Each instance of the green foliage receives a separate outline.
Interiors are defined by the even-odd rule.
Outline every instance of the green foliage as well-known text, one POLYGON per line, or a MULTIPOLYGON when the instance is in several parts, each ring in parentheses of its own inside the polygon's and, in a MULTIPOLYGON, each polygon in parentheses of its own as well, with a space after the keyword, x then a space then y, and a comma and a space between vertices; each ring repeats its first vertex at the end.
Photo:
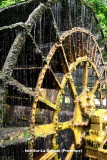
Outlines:
POLYGON ((86 0, 93 8, 94 9, 96 13, 101 26, 103 30, 106 37, 107 37, 107 0, 86 0))
POLYGON ((1 9, 3 7, 9 6, 18 2, 24 1, 26 0, 0 0, 0 5, 1 9))

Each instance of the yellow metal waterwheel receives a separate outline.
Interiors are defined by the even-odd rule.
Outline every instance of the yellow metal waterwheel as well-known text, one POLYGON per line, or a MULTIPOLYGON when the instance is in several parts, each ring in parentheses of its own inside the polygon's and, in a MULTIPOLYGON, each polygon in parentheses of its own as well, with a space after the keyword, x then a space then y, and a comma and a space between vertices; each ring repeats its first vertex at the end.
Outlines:
MULTIPOLYGON (((36 95, 31 112, 31 116, 30 127, 34 136, 34 138, 39 136, 40 137, 45 137, 49 135, 52 135, 51 139, 52 143, 52 149, 39 159, 44 160, 48 160, 53 158, 56 159, 60 159, 58 151, 59 147, 57 141, 58 132, 60 131, 64 132, 68 129, 71 130, 73 139, 71 144, 68 149, 64 159, 68 160, 72 159, 73 154, 77 148, 82 145, 82 140, 85 136, 90 116, 96 108, 95 99, 99 98, 100 104, 102 100, 101 80, 105 78, 104 62, 103 60, 101 51, 98 45, 94 36, 87 30, 79 27, 76 27, 63 33, 60 37, 59 41, 54 44, 50 50, 48 54, 46 59, 46 63, 40 73, 35 90, 36 95), (42 108, 48 109, 52 114, 50 112, 51 119, 52 119, 51 123, 47 124, 39 124, 41 125, 36 124, 36 115, 38 111, 37 107, 38 105, 42 108), (61 114, 66 117, 65 120, 62 119, 61 114), (68 111, 65 110, 68 105, 68 111), (67 115, 69 111, 72 114, 67 115), (47 83, 47 87, 46 89, 45 83, 47 83)), ((32 149, 34 141, 31 141, 29 148, 32 149)))

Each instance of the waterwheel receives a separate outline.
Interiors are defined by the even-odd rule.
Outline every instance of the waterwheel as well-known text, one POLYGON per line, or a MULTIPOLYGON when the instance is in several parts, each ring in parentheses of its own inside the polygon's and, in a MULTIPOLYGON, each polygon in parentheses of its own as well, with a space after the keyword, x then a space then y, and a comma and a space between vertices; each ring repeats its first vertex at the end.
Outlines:
MULTIPOLYGON (((92 34, 88 31, 82 28, 77 27, 67 31, 63 33, 60 37, 59 41, 53 45, 48 55, 46 60, 47 62, 44 66, 41 72, 37 83, 36 92, 38 95, 33 106, 32 113, 32 124, 36 123, 35 120, 36 105, 39 103, 43 103, 43 107, 45 106, 48 110, 53 111, 53 118, 50 112, 50 116, 52 120, 52 124, 46 124, 35 127, 34 125, 34 130, 36 134, 40 134, 41 136, 48 135, 52 134, 52 144, 53 148, 52 149, 57 151, 59 149, 59 156, 60 158, 64 158, 67 160, 72 158, 73 152, 75 149, 81 146, 82 140, 85 135, 84 129, 87 128, 90 115, 94 112, 95 108, 95 100, 98 95, 101 103, 101 88, 100 79, 105 77, 104 69, 104 65, 101 53, 96 41, 92 34), (73 38, 75 36, 79 37, 76 43, 77 45, 75 49, 73 38), (89 45, 89 43, 94 45, 88 53, 87 53, 89 45), (47 89, 43 87, 43 85, 47 85, 47 89), (60 138, 58 139, 56 138, 59 133, 60 138), (45 80, 46 76, 48 78, 45 80), (59 148, 58 146, 57 142, 59 144, 59 148)), ((44 158, 54 157, 58 160, 58 154, 51 151, 44 155, 44 158)))
MULTIPOLYGON (((84 138, 89 127, 89 122, 90 116, 95 110, 95 109, 103 106, 102 98, 103 96, 102 84, 105 79, 106 73, 105 74, 104 62, 101 50, 97 42, 96 38, 98 39, 97 35, 94 36, 91 32, 92 31, 96 33, 96 28, 93 27, 93 22, 87 26, 87 22, 84 18, 84 26, 81 21, 82 12, 81 12, 83 5, 80 1, 75 1, 71 2, 65 1, 67 2, 60 2, 48 9, 37 22, 37 25, 34 24, 30 34, 28 34, 25 43, 22 47, 21 53, 18 58, 18 61, 12 72, 12 77, 15 79, 16 87, 12 82, 5 87, 8 91, 6 98, 6 111, 4 117, 4 127, 1 132, 2 136, 0 145, 2 154, 5 159, 7 155, 7 159, 11 158, 23 160, 23 159, 38 160, 62 159, 67 160, 81 159, 85 157, 84 142, 84 138), (65 8, 67 7, 69 8, 64 18, 65 8), (23 91, 23 92, 17 89, 17 83, 23 91), (74 13, 70 12, 73 7, 74 13), (16 152, 22 148, 22 150, 18 153, 16 152), (78 17, 74 21, 74 16, 78 17), (76 13, 75 12, 75 7, 77 8, 76 13), (71 20, 73 25, 71 27, 71 20), (100 105, 95 102, 98 101, 100 105), (62 27, 60 21, 62 21, 62 27), (23 154, 19 153, 23 151, 23 154), (59 13, 62 13, 60 16, 59 13), (58 10, 59 7, 60 12, 58 10)), ((87 10, 90 15, 89 20, 93 16, 90 8, 86 9, 84 17, 87 15, 87 10)), ((19 39, 19 41, 23 41, 23 37, 19 39)), ((26 28, 24 28, 24 32, 27 33, 26 28)), ((3 72, 5 69, 5 65, 4 63, 3 72)), ((28 20, 27 22, 24 24, 28 24, 28 20)), ((20 32, 19 30, 18 37, 20 32)))

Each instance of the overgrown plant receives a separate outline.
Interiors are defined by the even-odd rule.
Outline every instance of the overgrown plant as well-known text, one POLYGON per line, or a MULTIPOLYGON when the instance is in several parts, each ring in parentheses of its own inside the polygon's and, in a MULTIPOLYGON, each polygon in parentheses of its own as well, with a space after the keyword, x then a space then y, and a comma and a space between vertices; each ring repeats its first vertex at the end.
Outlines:
POLYGON ((86 0, 93 8, 95 11, 99 20, 101 26, 104 32, 105 37, 107 37, 107 0, 86 0))

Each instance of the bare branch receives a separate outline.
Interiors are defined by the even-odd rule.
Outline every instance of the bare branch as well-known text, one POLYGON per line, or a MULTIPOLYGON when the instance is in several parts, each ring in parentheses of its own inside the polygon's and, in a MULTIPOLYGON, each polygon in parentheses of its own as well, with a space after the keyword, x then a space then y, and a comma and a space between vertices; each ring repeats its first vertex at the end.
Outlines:
MULTIPOLYGON (((5 82, 5 84, 11 85, 14 86, 20 90, 20 91, 26 93, 24 94, 29 94, 29 95, 34 97, 36 96, 35 93, 28 88, 23 85, 16 80, 11 77, 11 75, 15 66, 17 62, 18 57, 23 46, 25 42, 26 36, 28 35, 32 38, 30 35, 30 33, 34 24, 36 23, 39 18, 48 7, 46 6, 48 5, 52 2, 50 1, 48 4, 44 5, 45 4, 40 4, 29 16, 28 20, 27 20, 24 25, 24 23, 20 23, 14 24, 8 27, 12 28, 11 27, 13 28, 19 25, 20 26, 25 27, 27 29, 27 33, 26 30, 20 31, 16 38, 15 38, 14 42, 11 47, 7 57, 1 73, 0 78, 1 79, 5 82)), ((54 16, 53 18, 54 24, 56 25, 55 23, 54 16)), ((8 28, 6 25, 4 28, 8 28)), ((35 46, 38 48, 36 44, 35 42, 35 46)), ((57 30, 57 27, 55 25, 56 30, 57 30)))
POLYGON ((23 93, 27 94, 33 97, 37 96, 36 95, 35 92, 31 91, 33 90, 29 88, 24 85, 23 85, 16 80, 12 77, 5 77, 1 71, 0 73, 0 80, 2 80, 5 84, 6 85, 11 85, 15 87, 23 93))
POLYGON ((33 43, 36 48, 36 52, 39 54, 41 54, 42 51, 41 51, 39 47, 36 43, 34 38, 33 37, 29 32, 28 34, 31 39, 33 43))
POLYGON ((54 14, 51 8, 49 8, 51 13, 53 22, 53 26, 55 30, 57 38, 58 40, 60 36, 59 32, 56 21, 54 15, 54 14))
POLYGON ((6 81, 5 84, 8 85, 6 84, 11 85, 15 87, 19 89, 17 90, 19 90, 23 93, 27 94, 33 97, 37 96, 36 95, 35 92, 31 91, 33 90, 23 85, 13 78, 11 77, 12 78, 8 78, 10 79, 6 81))
MULTIPOLYGON (((17 60, 21 50, 22 50, 22 48, 25 42, 26 36, 27 35, 26 32, 22 31, 24 32, 21 32, 19 33, 14 41, 13 45, 11 47, 5 62, 3 68, 3 70, 2 70, 4 74, 6 77, 11 76, 12 73, 15 66, 17 62, 17 60)), ((47 6, 43 4, 40 4, 30 15, 28 19, 25 23, 26 26, 29 33, 30 33, 30 30, 31 32, 33 26, 37 21, 40 16, 41 18, 41 16, 43 13, 47 8, 47 6)))
POLYGON ((0 32, 1 30, 12 29, 18 27, 26 29, 26 27, 24 23, 22 22, 18 22, 20 23, 17 23, 7 26, 0 27, 0 32))

